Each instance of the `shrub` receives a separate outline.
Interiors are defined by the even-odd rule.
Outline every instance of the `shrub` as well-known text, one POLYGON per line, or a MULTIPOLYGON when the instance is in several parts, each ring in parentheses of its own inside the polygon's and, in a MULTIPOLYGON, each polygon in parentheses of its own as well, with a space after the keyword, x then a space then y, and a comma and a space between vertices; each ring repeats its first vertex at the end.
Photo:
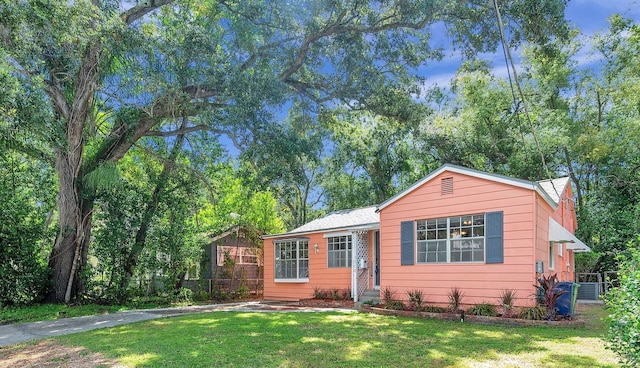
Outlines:
POLYGON ((568 292, 565 290, 561 290, 557 288, 558 280, 556 273, 548 276, 543 276, 538 279, 538 285, 533 285, 537 288, 538 302, 539 304, 545 307, 547 312, 546 319, 553 320, 557 319, 557 309, 555 306, 557 299, 568 292))
POLYGON ((387 304, 395 300, 396 291, 392 289, 389 287, 385 287, 382 291, 382 300, 384 304, 387 304))
POLYGON ((404 310, 407 308, 401 300, 392 300, 389 302, 385 302, 385 307, 386 309, 395 310, 404 310))
POLYGON ((407 292, 408 298, 409 298, 408 303, 408 308, 411 310, 415 310, 417 311, 421 310, 423 302, 424 302, 424 296, 423 291, 419 289, 414 289, 416 290, 411 290, 407 292))
POLYGON ((450 289, 447 295, 449 303, 449 307, 450 311, 455 312, 456 312, 460 309, 464 295, 463 291, 457 287, 455 287, 450 289))
POLYGON ((611 290, 608 294, 606 300, 610 313, 610 319, 609 332, 607 338, 609 342, 609 348, 619 356, 622 364, 627 367, 635 367, 640 366, 640 236, 636 245, 629 244, 629 253, 618 255, 619 267, 619 286, 611 290))
POLYGON ((322 289, 318 287, 314 287, 313 295, 313 299, 318 299, 325 300, 323 299, 343 300, 347 300, 351 299, 351 292, 350 288, 342 289, 335 288, 329 289, 322 289))
POLYGON ((341 298, 341 294, 339 289, 335 288, 333 290, 332 288, 330 295, 331 299, 338 300, 342 299, 341 298))
POLYGON ((541 320, 546 318, 548 312, 546 307, 542 305, 537 305, 533 307, 525 307, 521 309, 518 315, 518 318, 530 320, 541 320))
POLYGON ((513 290, 509 289, 505 289, 500 292, 499 298, 499 304, 502 310, 502 315, 507 317, 513 315, 514 311, 513 310, 516 297, 517 293, 513 290))
POLYGON ((481 316, 496 316, 497 314, 497 310, 495 306, 494 305, 487 302, 484 302, 477 304, 470 308, 467 313, 474 315, 481 316))
POLYGON ((184 287, 179 289, 179 291, 175 294, 174 299, 175 301, 180 302, 189 302, 193 301, 193 292, 191 289, 185 288, 184 287))
POLYGON ((316 286, 313 291, 313 299, 325 299, 324 290, 316 286))
POLYGON ((36 202, 34 198, 29 198, 29 192, 14 191, 11 186, 1 182, 0 187, 0 238, 0 309, 4 306, 18 306, 32 304, 43 299, 49 285, 47 281, 48 272, 46 259, 43 254, 42 248, 46 241, 45 222, 46 215, 32 203, 36 202))
POLYGON ((351 289, 349 288, 347 288, 342 290, 342 300, 347 300, 351 299, 351 289))
POLYGON ((443 313, 447 310, 444 308, 439 306, 431 305, 426 305, 428 306, 423 306, 421 309, 422 311, 434 313, 443 313))

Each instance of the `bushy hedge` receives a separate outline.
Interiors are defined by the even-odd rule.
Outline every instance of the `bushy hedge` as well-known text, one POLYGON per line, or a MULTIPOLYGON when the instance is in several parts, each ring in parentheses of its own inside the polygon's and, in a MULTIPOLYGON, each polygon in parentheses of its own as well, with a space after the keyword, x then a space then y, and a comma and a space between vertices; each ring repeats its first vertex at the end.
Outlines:
POLYGON ((11 305, 26 305, 41 300, 47 289, 47 274, 46 261, 42 247, 42 243, 44 236, 44 215, 39 212, 37 206, 26 195, 14 192, 6 187, 2 187, 0 193, 0 307, 11 305))
POLYGON ((609 307, 611 321, 608 336, 610 347, 620 358, 624 367, 640 367, 640 236, 635 244, 630 245, 629 252, 619 257, 620 266, 619 273, 620 285, 609 293, 606 301, 609 307))

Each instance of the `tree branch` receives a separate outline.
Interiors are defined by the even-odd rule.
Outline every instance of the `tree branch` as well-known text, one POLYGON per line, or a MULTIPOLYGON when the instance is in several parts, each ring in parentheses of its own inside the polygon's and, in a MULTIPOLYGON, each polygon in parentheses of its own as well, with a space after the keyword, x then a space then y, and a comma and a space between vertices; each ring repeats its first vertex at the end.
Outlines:
POLYGON ((192 132, 206 130, 212 130, 206 125, 198 125, 196 126, 187 127, 171 131, 149 131, 143 136, 156 136, 165 137, 179 135, 183 135, 192 132))
POLYGON ((54 166, 55 164, 55 157, 50 154, 35 148, 27 145, 17 140, 11 140, 4 138, 0 138, 0 145, 8 149, 16 151, 24 154, 28 156, 54 166))
POLYGON ((323 38, 339 34, 350 33, 372 34, 394 29, 405 28, 418 30, 424 28, 433 17, 431 13, 415 23, 399 21, 385 23, 391 19, 398 17, 396 13, 380 19, 371 26, 366 27, 348 26, 346 25, 356 17, 352 17, 343 22, 346 13, 340 14, 335 22, 314 35, 310 35, 305 38, 300 47, 295 61, 291 66, 281 73, 280 79, 284 81, 288 79, 301 68, 305 61, 309 50, 312 44, 323 38))
POLYGON ((130 24, 139 19, 143 17, 150 12, 160 7, 174 2, 176 0, 147 0, 138 5, 137 5, 122 13, 120 17, 126 24, 130 24))

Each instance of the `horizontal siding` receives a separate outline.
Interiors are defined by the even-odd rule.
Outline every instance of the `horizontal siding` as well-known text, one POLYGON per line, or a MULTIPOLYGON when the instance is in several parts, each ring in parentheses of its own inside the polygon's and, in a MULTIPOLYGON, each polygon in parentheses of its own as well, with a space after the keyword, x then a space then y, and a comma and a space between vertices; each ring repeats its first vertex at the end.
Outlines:
MULTIPOLYGON (((327 240, 322 233, 316 233, 305 236, 309 241, 309 281, 301 283, 277 282, 274 280, 275 266, 275 254, 274 241, 278 239, 268 239, 264 241, 264 257, 265 261, 264 274, 264 299, 271 300, 288 300, 292 301, 311 298, 313 296, 314 288, 329 289, 345 289, 351 287, 351 268, 327 268, 327 240), (314 244, 318 244, 319 252, 316 254, 314 250, 314 244)), ((287 239, 285 237, 279 239, 287 239)))
POLYGON ((519 296, 518 305, 532 305, 535 279, 534 268, 534 242, 535 192, 525 189, 458 174, 446 172, 381 210, 381 288, 390 287, 406 297, 406 291, 418 288, 423 289, 429 300, 436 303, 445 302, 447 293, 453 287, 459 287, 467 295, 466 302, 473 304, 485 301, 494 301, 503 289, 515 289, 519 296), (400 222, 405 221, 485 213, 494 211, 504 211, 504 264, 469 263, 400 265, 400 222), (453 177, 453 195, 441 195, 440 178, 453 177))

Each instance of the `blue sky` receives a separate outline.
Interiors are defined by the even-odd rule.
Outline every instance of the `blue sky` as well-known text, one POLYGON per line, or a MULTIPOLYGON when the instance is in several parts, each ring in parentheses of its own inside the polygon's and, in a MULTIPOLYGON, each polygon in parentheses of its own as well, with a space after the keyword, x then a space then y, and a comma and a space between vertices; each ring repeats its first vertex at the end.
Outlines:
MULTIPOLYGON (((631 18, 640 24, 640 0, 568 0, 565 16, 572 27, 580 29, 584 38, 588 38, 599 32, 605 32, 608 28, 608 18, 614 14, 620 14, 627 18, 631 18)), ((434 85, 442 87, 448 86, 460 63, 460 57, 454 55, 438 63, 433 63, 424 70, 428 78, 425 84, 427 88, 434 85)), ((502 48, 496 54, 485 54, 483 58, 492 62, 494 75, 505 78, 507 74, 502 48)), ((590 55, 590 49, 584 48, 577 56, 577 60, 580 65, 586 67, 598 61, 590 55)), ((511 50, 513 57, 517 58, 519 50, 511 50)), ((435 38, 433 43, 438 44, 435 38)))
MULTIPOLYGON (((620 14, 627 18, 633 19, 636 23, 640 23, 640 0, 569 0, 566 11, 566 17, 571 26, 581 30, 583 37, 590 37, 597 33, 606 31, 608 27, 608 18, 615 13, 620 14)), ((453 54, 439 62, 432 62, 423 68, 426 77, 425 88, 438 84, 442 88, 448 86, 458 67, 461 59, 458 55, 453 54)), ((499 77, 507 77, 507 72, 501 48, 497 53, 484 55, 484 59, 493 61, 493 73, 499 77)), ((592 57, 588 49, 583 49, 577 57, 579 64, 585 67, 597 67, 597 60, 592 57)), ((238 156, 239 152, 231 143, 227 137, 222 136, 219 140, 233 158, 238 156)), ((433 45, 436 46, 440 43, 443 48, 447 46, 445 40, 439 41, 438 37, 442 38, 434 33, 433 45)), ((515 58, 518 54, 519 50, 511 50, 515 58)), ((287 114, 283 112, 281 113, 283 117, 287 114)))

